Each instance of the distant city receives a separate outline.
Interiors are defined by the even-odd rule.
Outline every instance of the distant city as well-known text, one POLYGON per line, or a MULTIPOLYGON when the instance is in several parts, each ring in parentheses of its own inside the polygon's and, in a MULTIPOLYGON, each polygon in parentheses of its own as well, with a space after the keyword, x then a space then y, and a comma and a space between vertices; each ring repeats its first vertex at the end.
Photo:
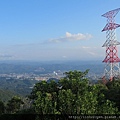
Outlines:
POLYGON ((74 70, 84 71, 88 69, 89 69, 88 77, 93 80, 97 80, 102 77, 104 68, 104 64, 100 61, 65 61, 59 62, 61 61, 42 62, 38 62, 14 61, 1 61, 0 64, 0 77, 6 77, 6 79, 14 78, 15 79, 22 80, 26 79, 33 80, 41 81, 42 80, 46 80, 46 81, 51 78, 61 79, 59 78, 64 77, 64 75, 63 73, 67 71, 74 70))
POLYGON ((58 82, 61 78, 65 77, 65 75, 64 73, 68 71, 78 70, 83 72, 89 69, 89 71, 86 77, 88 78, 91 84, 97 83, 102 77, 104 72, 104 64, 100 61, 53 61, 41 62, 23 61, 0 61, 0 87, 1 97, 2 101, 5 101, 11 98, 12 96, 16 95, 25 96, 31 93, 31 91, 36 83, 43 81, 50 82, 51 80, 55 80, 53 81, 58 82), (2 94, 6 96, 2 98, 2 94))

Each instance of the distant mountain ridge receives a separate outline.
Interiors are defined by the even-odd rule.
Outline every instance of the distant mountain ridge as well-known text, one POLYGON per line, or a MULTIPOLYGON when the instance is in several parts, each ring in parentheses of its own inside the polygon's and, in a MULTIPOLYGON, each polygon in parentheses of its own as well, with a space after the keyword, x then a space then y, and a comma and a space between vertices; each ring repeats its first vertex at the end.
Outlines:
POLYGON ((90 72, 100 74, 98 73, 102 73, 104 68, 104 64, 100 61, 70 61, 66 62, 68 61, 62 62, 64 61, 60 62, 10 62, 10 60, 7 64, 7 62, 3 63, 5 62, 0 62, 0 74, 18 73, 27 73, 44 74, 49 73, 54 71, 61 70, 63 72, 71 70, 78 70, 83 71, 87 69, 90 69, 90 72), (43 71, 38 69, 40 68, 44 69, 43 71))

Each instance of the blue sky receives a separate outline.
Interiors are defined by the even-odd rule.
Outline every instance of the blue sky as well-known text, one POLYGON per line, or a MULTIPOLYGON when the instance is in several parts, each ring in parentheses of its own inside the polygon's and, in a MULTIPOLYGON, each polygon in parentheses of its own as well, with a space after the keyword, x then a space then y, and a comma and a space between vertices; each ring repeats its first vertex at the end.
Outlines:
MULTIPOLYGON (((103 60, 105 56, 105 48, 101 47, 105 41, 105 32, 100 32, 104 27, 106 23, 106 18, 102 17, 101 15, 109 11, 120 7, 120 0, 62 0, 1 0, 0 3, 0 56, 0 60, 37 60, 41 61, 46 60, 99 60, 103 60)), ((116 29, 117 36, 117 40, 120 41, 120 28, 116 29)), ((116 23, 120 23, 120 12, 116 17, 116 23)), ((120 52, 120 48, 118 47, 118 48, 120 52)))

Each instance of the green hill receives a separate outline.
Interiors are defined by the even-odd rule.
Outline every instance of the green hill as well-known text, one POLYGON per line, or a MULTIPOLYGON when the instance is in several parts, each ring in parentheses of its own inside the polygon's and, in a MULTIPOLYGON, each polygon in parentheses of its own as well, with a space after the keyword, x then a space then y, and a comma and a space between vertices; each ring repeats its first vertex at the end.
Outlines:
POLYGON ((18 95, 16 93, 6 90, 4 90, 0 89, 0 100, 4 102, 6 102, 12 98, 13 96, 18 95))
POLYGON ((8 91, 12 91, 12 92, 20 95, 23 96, 29 95, 32 89, 32 88, 36 82, 37 82, 39 81, 26 79, 22 80, 13 78, 7 79, 5 78, 7 77, 0 77, 0 89, 8 91))

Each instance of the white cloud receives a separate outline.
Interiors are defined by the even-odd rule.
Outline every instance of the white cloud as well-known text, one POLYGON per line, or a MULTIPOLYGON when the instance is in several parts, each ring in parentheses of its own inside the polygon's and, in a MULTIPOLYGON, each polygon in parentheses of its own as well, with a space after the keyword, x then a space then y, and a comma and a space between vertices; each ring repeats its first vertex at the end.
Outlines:
POLYGON ((83 49, 90 49, 91 47, 86 46, 82 46, 83 49))
POLYGON ((0 59, 11 59, 15 57, 13 55, 5 54, 0 54, 0 59))
POLYGON ((89 51, 88 53, 91 55, 99 55, 94 52, 89 51))
POLYGON ((61 57, 64 58, 66 59, 68 57, 65 55, 61 57))
POLYGON ((85 54, 83 55, 94 57, 104 57, 104 51, 102 47, 97 47, 93 46, 95 47, 86 46, 82 46, 78 48, 80 52, 81 51, 85 54))
POLYGON ((50 39, 49 42, 57 43, 69 41, 73 41, 86 40, 90 39, 92 36, 91 34, 81 34, 83 33, 71 34, 70 32, 66 32, 65 36, 63 37, 58 38, 54 39, 50 39))

